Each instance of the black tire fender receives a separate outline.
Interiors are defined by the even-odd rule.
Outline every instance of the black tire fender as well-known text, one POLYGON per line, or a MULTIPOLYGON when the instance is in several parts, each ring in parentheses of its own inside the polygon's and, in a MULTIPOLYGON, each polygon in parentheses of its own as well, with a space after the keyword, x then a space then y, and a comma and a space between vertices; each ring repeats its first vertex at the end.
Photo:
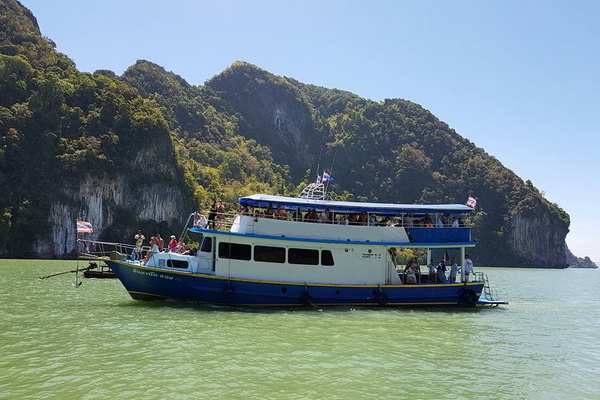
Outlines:
POLYGON ((388 295, 381 290, 382 289, 379 289, 376 296, 377 303, 382 306, 383 306, 387 305, 389 300, 388 295))
POLYGON ((463 302, 467 304, 473 305, 477 303, 478 299, 476 292, 471 289, 465 289, 462 294, 461 297, 463 302))
POLYGON ((222 295, 224 299, 228 300, 232 299, 235 295, 235 290, 233 286, 229 282, 223 287, 222 291, 222 295))
POLYGON ((309 307, 314 306, 314 302, 312 297, 308 291, 306 290, 304 290, 300 296, 300 301, 304 306, 309 307))

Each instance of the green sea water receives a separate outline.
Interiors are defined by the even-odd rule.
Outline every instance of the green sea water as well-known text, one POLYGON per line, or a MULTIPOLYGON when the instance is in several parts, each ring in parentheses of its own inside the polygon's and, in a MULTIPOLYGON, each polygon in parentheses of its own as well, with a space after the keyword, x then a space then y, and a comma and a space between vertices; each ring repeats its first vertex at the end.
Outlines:
POLYGON ((473 309, 368 309, 334 308, 298 310, 255 310, 205 306, 170 302, 141 302, 132 300, 117 280, 84 279, 81 287, 74 287, 75 275, 71 273, 42 280, 38 277, 76 268, 75 261, 0 260, 0 399, 600 399, 600 270, 562 270, 475 268, 487 272, 492 285, 510 305, 497 308, 473 309))

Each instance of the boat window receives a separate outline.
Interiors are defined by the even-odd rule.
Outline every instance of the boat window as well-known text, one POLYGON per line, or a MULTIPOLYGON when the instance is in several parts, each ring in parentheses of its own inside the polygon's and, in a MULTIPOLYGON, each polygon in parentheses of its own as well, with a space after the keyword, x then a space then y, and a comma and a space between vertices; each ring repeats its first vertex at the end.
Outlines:
POLYGON ((247 261, 251 260, 251 246, 241 244, 220 242, 218 246, 218 255, 220 258, 229 259, 245 260, 247 261))
POLYGON ((262 246, 254 246, 254 261, 261 261, 279 263, 285 263, 285 248, 280 247, 262 246))
POLYGON ((316 265, 318 265, 319 261, 319 250, 304 249, 290 248, 288 251, 288 262, 291 264, 316 265))
POLYGON ((187 269, 188 267, 188 262, 184 260, 176 260, 171 259, 167 260, 167 265, 168 267, 177 268, 187 269))
POLYGON ((321 253, 321 265, 326 266, 333 266, 334 264, 334 262, 332 254, 330 250, 322 250, 321 253))
POLYGON ((212 237, 205 237, 203 243, 202 241, 202 246, 200 250, 200 251, 204 252, 208 252, 208 253, 212 252, 212 237))

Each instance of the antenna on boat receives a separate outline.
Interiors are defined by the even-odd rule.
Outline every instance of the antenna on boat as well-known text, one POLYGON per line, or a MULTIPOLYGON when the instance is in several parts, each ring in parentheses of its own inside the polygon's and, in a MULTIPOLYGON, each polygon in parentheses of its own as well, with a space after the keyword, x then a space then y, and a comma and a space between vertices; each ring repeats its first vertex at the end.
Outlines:
MULTIPOLYGON (((337 153, 337 148, 336 151, 334 154, 331 165, 329 171, 330 171, 329 174, 333 174, 333 168, 335 160, 337 153)), ((331 176, 328 176, 329 179, 326 180, 325 194, 326 192, 330 181, 333 181, 333 177, 332 179, 331 176)), ((325 173, 324 174, 325 176, 325 173)))

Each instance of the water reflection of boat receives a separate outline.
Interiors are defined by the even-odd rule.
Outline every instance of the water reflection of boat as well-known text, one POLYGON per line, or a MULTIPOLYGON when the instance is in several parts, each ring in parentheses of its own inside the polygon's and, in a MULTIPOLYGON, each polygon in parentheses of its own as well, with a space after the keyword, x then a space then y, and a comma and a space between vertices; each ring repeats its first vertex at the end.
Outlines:
MULTIPOLYGON (((142 300, 175 299, 225 305, 248 306, 319 306, 338 305, 361 306, 466 306, 507 304, 494 299, 485 275, 478 273, 470 282, 463 267, 456 283, 431 282, 429 275, 416 269, 412 281, 397 262, 397 255, 406 249, 422 253, 422 261, 453 256, 464 265, 465 249, 475 247, 469 224, 470 207, 458 204, 444 205, 409 205, 329 201, 309 196, 297 198, 256 194, 239 199, 240 213, 233 215, 217 215, 214 225, 193 226, 187 230, 189 235, 196 235, 199 249, 192 254, 160 252, 151 255, 147 263, 129 259, 126 252, 113 251, 106 261, 133 298, 142 300), (461 225, 450 223, 452 216, 462 221, 461 225)), ((188 221, 205 221, 192 215, 188 221)))

